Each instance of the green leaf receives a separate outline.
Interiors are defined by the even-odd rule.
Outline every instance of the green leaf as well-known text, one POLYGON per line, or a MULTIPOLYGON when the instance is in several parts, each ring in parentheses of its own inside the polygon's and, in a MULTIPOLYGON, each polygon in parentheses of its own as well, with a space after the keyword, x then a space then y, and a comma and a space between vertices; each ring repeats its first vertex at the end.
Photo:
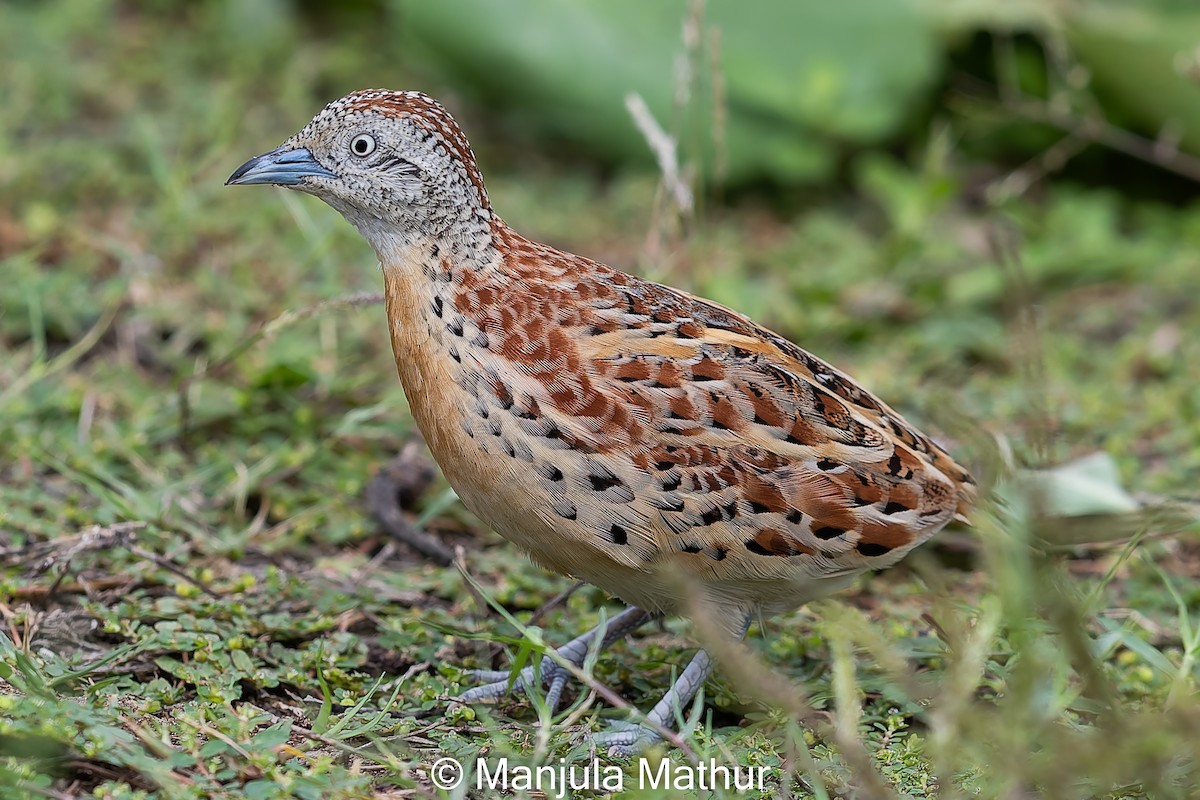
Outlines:
POLYGON ((284 720, 261 730, 255 735, 252 740, 256 746, 266 749, 275 748, 287 743, 291 737, 292 725, 291 720, 284 720))
POLYGON ((1181 66, 1187 58, 1195 63, 1196 44, 1200 39, 1200 12, 1194 6, 1173 8, 1147 3, 1143 5, 1100 3, 1080 4, 1065 28, 1066 36, 1075 56, 1086 66, 1111 120, 1119 125, 1131 124, 1153 138, 1165 130, 1178 137, 1180 147, 1200 154, 1200 81, 1188 76, 1181 66))
MULTIPOLYGON (((676 113, 678 58, 684 51, 681 34, 689 5, 685 0, 575 0, 446 0, 405 5, 404 49, 440 71, 448 80, 503 109, 515 127, 541 137, 569 139, 607 162, 653 166, 654 158, 623 105, 628 93, 641 94, 660 125, 678 137, 686 157, 698 163, 703 174, 713 176, 717 159, 711 59, 697 58, 691 103, 683 114, 676 113)), ((701 49, 711 46, 713 35, 720 35, 718 62, 725 88, 725 147, 729 182, 765 177, 784 182, 810 180, 829 174, 837 163, 839 143, 862 144, 881 141, 896 132, 938 77, 939 53, 932 26, 913 1, 843 0, 837 3, 760 0, 752 3, 712 0, 699 33, 701 49)))
POLYGON ((1023 471, 1020 475, 1021 482, 1034 498, 1039 512, 1045 516, 1066 517, 1102 514, 1116 514, 1138 510, 1141 506, 1120 484, 1119 472, 1115 462, 1107 453, 1097 452, 1052 469, 1023 471))

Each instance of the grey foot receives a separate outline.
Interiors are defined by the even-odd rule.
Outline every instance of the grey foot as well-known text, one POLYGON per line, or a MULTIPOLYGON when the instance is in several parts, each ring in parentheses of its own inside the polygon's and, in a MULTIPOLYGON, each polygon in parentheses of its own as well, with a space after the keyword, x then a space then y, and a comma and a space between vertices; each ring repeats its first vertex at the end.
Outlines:
MULTIPOLYGON (((592 739, 600 750, 606 748, 610 756, 632 756, 649 746, 663 740, 662 730, 675 730, 680 721, 686 720, 688 710, 699 691, 715 667, 712 659, 705 650, 699 650, 669 690, 640 723, 624 722, 612 722, 609 729, 592 735, 592 739)), ((738 639, 744 636, 750 624, 750 615, 746 613, 735 632, 738 639)))
MULTIPOLYGON (((510 689, 511 672, 499 670, 473 670, 468 673, 473 680, 482 681, 481 685, 471 688, 458 697, 457 701, 463 703, 486 702, 495 701, 508 694, 510 689)), ((540 670, 542 684, 546 689, 546 701, 551 711, 556 710, 569 675, 568 671, 553 660, 541 659, 540 670)), ((530 666, 523 669, 511 686, 511 692, 516 693, 527 692, 528 687, 535 683, 534 667, 530 666)), ((565 658, 569 658, 560 648, 559 653, 565 658)))
POLYGON ((647 715, 643 723, 619 722, 610 723, 610 729, 593 734, 592 738, 599 749, 606 749, 609 754, 615 756, 632 756, 649 746, 662 740, 660 729, 674 730, 679 720, 685 719, 687 710, 713 669, 713 661, 706 651, 699 650, 671 688, 647 715))
MULTIPOLYGON (((600 652, 615 642, 623 638, 649 620, 651 615, 642 609, 631 607, 556 650, 560 658, 577 667, 581 667, 585 662, 597 636, 602 636, 596 651, 600 652)), ((458 702, 465 703, 494 701, 509 693, 511 671, 478 670, 471 673, 475 679, 486 682, 467 691, 457 698, 458 702)), ((553 659, 542 658, 540 665, 540 675, 542 683, 547 689, 546 702, 551 711, 556 710, 568 680, 571 676, 570 672, 553 659)), ((522 670, 512 686, 513 692, 526 692, 535 682, 534 666, 529 666, 522 670)))
POLYGON ((591 737, 598 751, 606 752, 610 757, 630 757, 636 755, 652 745, 662 741, 662 736, 656 730, 645 725, 624 721, 614 721, 608 724, 608 729, 594 733, 591 737))

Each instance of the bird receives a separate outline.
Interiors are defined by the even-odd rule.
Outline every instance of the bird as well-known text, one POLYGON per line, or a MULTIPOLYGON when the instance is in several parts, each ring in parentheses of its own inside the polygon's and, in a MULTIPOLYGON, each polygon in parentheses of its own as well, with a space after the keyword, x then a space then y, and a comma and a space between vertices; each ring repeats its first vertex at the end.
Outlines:
MULTIPOLYGON (((754 617, 785 612, 845 588, 861 573, 891 566, 956 518, 965 522, 978 493, 975 480, 945 449, 845 373, 769 329, 719 304, 523 237, 494 212, 470 143, 444 106, 421 92, 377 89, 354 92, 330 103, 282 145, 242 164, 226 184, 272 184, 314 195, 341 213, 373 247, 381 268, 395 365, 414 419, 435 460, 467 510, 549 570, 594 584, 629 607, 558 649, 559 658, 575 665, 655 618, 705 609, 730 640, 741 640, 754 617)), ((690 703, 715 666, 709 652, 701 647, 662 699, 638 722, 594 734, 614 754, 631 754, 658 740, 690 703)), ((514 683, 503 671, 476 674, 485 683, 462 694, 462 702, 493 700, 542 680, 550 707, 557 707, 569 674, 548 658, 537 674, 528 666, 514 683)))

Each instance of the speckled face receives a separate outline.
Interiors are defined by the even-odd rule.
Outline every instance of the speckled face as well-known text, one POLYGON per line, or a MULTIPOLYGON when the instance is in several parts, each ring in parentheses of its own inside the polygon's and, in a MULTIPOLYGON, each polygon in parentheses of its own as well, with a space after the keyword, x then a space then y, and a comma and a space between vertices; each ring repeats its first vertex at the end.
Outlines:
POLYGON ((319 165, 332 173, 333 177, 313 176, 289 187, 321 197, 353 223, 370 238, 381 223, 411 227, 427 233, 462 217, 490 217, 489 201, 468 143, 448 113, 437 103, 420 93, 370 90, 353 93, 326 106, 307 126, 286 141, 280 149, 307 149, 319 165))

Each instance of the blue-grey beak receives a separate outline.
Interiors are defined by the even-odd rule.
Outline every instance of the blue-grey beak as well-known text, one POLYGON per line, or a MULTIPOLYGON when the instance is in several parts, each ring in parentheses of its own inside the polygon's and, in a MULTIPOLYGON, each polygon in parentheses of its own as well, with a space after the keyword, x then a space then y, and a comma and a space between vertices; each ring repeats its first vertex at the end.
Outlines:
POLYGON ((235 171, 226 182, 226 185, 271 184, 290 186, 299 184, 305 177, 325 177, 336 178, 336 175, 321 165, 307 148, 289 149, 282 147, 249 160, 235 171))

